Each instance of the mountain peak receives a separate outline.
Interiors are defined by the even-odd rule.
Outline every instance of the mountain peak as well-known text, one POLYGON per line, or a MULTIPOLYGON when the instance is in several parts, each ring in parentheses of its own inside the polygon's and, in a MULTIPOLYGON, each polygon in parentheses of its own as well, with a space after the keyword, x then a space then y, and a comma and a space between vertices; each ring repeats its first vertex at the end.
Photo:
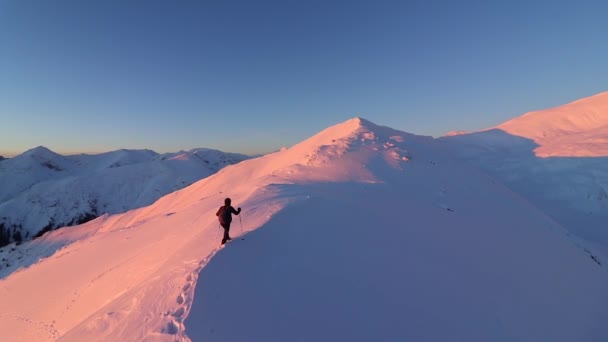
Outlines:
POLYGON ((25 160, 34 160, 38 162, 42 162, 53 161, 53 162, 58 161, 65 159, 65 157, 43 146, 37 146, 37 147, 30 149, 15 157, 16 160, 22 159, 25 160))
POLYGON ((359 117, 355 117, 329 127, 290 148, 289 151, 298 151, 304 153, 310 153, 324 146, 335 145, 342 141, 346 144, 345 140, 352 141, 356 139, 361 135, 367 133, 368 138, 375 136, 374 132, 378 130, 379 126, 365 119, 359 117))
POLYGON ((32 165, 32 163, 41 165, 44 167, 54 171, 61 171, 66 169, 70 163, 65 157, 43 146, 38 146, 28 150, 14 158, 14 166, 26 168, 32 165))
POLYGON ((44 146, 40 145, 40 146, 35 147, 28 150, 23 153, 22 155, 31 156, 42 156, 55 155, 59 155, 56 153, 44 146))
POLYGON ((326 131, 330 131, 335 134, 338 134, 346 136, 359 132, 366 130, 367 131, 372 131, 379 127, 379 126, 368 120, 364 119, 360 117, 354 117, 345 121, 329 127, 318 134, 320 134, 326 131))
POLYGON ((356 139, 360 138, 369 139, 381 139, 388 140, 391 136, 409 134, 387 127, 378 125, 366 119, 359 117, 355 117, 329 127, 320 132, 299 144, 310 145, 310 144, 319 145, 330 145, 341 139, 356 139))
POLYGON ((342 123, 358 127, 359 128, 367 128, 372 129, 379 126, 374 123, 368 120, 361 117, 355 117, 351 118, 342 123))
POLYGON ((271 176, 274 183, 280 177, 282 181, 299 183, 317 180, 368 182, 375 182, 403 169, 410 156, 409 149, 410 143, 417 145, 431 141, 430 137, 418 136, 383 126, 379 126, 368 120, 359 117, 355 117, 334 125, 290 147, 265 156, 258 160, 253 160, 242 164, 237 167, 249 167, 249 163, 259 163, 254 169, 255 173, 248 175, 249 178, 271 176), (373 168, 367 167, 373 159, 373 168))

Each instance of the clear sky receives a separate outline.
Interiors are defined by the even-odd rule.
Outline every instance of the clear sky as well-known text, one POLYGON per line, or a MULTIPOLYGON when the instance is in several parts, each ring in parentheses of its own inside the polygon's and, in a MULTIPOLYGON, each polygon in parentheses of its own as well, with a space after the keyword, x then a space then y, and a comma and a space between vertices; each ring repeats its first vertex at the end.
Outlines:
POLYGON ((301 140, 326 127, 356 116, 412 133, 438 136, 450 130, 476 130, 490 127, 531 110, 550 107, 608 90, 608 1, 379 1, 284 0, 268 1, 233 0, 163 1, 0 0, 0 155, 12 155, 42 144, 60 153, 97 152, 123 148, 147 148, 162 152, 201 147, 248 153, 268 152, 301 140))

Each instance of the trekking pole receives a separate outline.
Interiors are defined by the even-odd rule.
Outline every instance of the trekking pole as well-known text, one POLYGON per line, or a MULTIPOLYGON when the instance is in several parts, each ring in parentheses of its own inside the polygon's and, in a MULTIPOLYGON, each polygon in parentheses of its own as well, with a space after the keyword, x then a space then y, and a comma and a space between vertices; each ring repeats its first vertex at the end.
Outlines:
POLYGON ((242 214, 238 215, 239 217, 241 229, 241 240, 245 240, 243 236, 243 229, 242 218, 242 214))

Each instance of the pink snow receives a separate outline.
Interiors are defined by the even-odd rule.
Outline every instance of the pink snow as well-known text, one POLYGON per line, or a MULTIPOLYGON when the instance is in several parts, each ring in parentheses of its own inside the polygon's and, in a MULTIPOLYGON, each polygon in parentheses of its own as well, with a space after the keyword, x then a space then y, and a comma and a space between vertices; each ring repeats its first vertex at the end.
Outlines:
POLYGON ((535 150, 535 154, 540 157, 585 157, 608 156, 608 91, 599 94, 572 102, 564 105, 549 109, 530 112, 495 127, 513 135, 524 137, 534 140, 539 146, 535 150))
POLYGON ((329 128, 291 148, 233 165, 186 188, 164 196, 150 206, 111 216, 105 216, 86 224, 53 232, 31 243, 54 243, 64 246, 53 254, 0 279, 0 332, 6 341, 286 341, 455 340, 478 341, 589 341, 608 336, 605 322, 608 318, 608 273, 588 253, 570 241, 561 227, 537 209, 472 166, 456 161, 432 138, 413 135, 355 118, 329 128), (233 241, 221 250, 219 243, 221 231, 214 214, 226 196, 232 198, 234 207, 243 207, 243 217, 235 217, 232 228, 233 241))

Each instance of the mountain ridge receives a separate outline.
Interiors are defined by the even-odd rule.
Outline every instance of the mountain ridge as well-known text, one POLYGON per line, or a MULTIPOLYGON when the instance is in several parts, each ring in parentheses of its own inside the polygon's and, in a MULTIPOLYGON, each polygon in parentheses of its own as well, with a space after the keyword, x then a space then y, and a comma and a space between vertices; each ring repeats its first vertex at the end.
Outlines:
POLYGON ((453 160, 440 143, 432 139, 355 121, 335 126, 285 150, 229 166, 189 186, 166 195, 150 205, 121 214, 106 215, 80 226, 58 230, 20 246, 14 253, 33 245, 59 245, 62 249, 45 252, 43 260, 27 255, 28 265, 7 275, 1 282, 0 297, 6 315, 0 315, 0 329, 8 340, 67 341, 98 340, 232 341, 257 339, 271 342, 291 340, 451 340, 590 341, 606 335, 608 273, 583 248, 573 243, 563 228, 526 201, 469 164, 453 160), (232 222, 232 242, 220 249, 221 234, 215 213, 227 196, 244 211, 232 222), (44 291, 36 291, 34 284, 46 278, 44 291))
POLYGON ((538 157, 585 157, 608 156, 608 116, 608 91, 559 106, 547 109, 530 112, 494 127, 496 129, 500 129, 510 134, 520 136, 534 140, 540 146, 534 151, 538 157))
POLYGON ((573 234, 584 240, 586 245, 608 256, 608 232, 604 227, 608 214, 608 91, 555 107, 531 112, 484 131, 438 138, 456 157, 475 165, 533 203, 564 226, 573 234))

